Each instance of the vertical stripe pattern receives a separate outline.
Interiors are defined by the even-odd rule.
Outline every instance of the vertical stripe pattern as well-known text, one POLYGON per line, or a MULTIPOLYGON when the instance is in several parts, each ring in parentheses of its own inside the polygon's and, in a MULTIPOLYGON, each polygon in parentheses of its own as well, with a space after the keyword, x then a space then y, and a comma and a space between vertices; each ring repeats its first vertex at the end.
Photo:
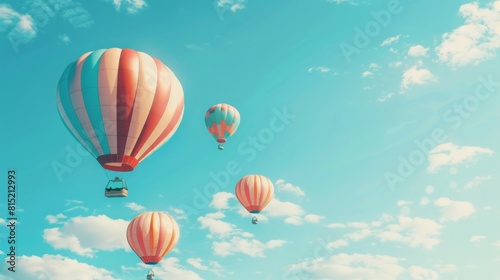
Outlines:
POLYGON ((213 106, 206 112, 205 119, 205 123, 207 128, 209 132, 214 138, 218 143, 225 143, 229 137, 235 133, 240 123, 240 115, 238 111, 232 106, 228 104, 218 104, 213 106))
POLYGON ((174 73, 159 60, 144 53, 129 49, 110 48, 87 53, 68 66, 61 77, 57 89, 57 103, 60 115, 68 130, 99 162, 106 169, 116 171, 131 171, 145 158, 170 139, 180 125, 184 111, 184 96, 182 86, 174 73))
POLYGON ((180 232, 179 231, 178 225, 170 215, 160 212, 145 212, 135 217, 129 224, 127 230, 127 240, 130 246, 139 257, 146 264, 156 264, 161 261, 163 257, 175 247, 178 241, 180 232))
POLYGON ((236 186, 235 190, 236 196, 240 203, 251 213, 257 213, 261 212, 266 205, 271 201, 274 195, 274 188, 272 183, 270 179, 262 175, 247 175, 240 179, 236 186))

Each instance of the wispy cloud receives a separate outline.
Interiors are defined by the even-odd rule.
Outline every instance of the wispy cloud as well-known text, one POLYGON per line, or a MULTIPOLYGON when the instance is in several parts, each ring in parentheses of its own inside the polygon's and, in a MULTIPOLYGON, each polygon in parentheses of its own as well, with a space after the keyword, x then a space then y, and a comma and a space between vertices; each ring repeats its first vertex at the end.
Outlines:
POLYGON ((362 77, 368 77, 373 76, 373 73, 370 71, 365 71, 362 73, 362 77))
POLYGON ((486 238, 486 236, 480 235, 473 235, 475 236, 471 236, 470 241, 471 242, 475 243, 479 243, 486 238))
POLYGON ((440 219, 442 222, 449 221, 457 221, 468 217, 472 215, 475 211, 473 204, 467 201, 454 201, 448 198, 438 198, 433 204, 440 209, 442 214, 440 219))
POLYGON ((479 147, 467 146, 463 146, 461 147, 450 142, 439 145, 429 152, 428 161, 429 159, 429 165, 427 171, 431 173, 435 173, 441 168, 445 166, 452 165, 456 165, 460 164, 464 162, 474 163, 480 155, 492 155, 493 151, 489 149, 479 147))
POLYGON ((184 46, 189 49, 194 50, 200 51, 204 49, 210 45, 209 43, 200 43, 202 44, 188 43, 190 44, 185 44, 184 46))
POLYGON ((377 102, 384 102, 388 100, 394 96, 396 95, 392 92, 389 92, 384 94, 378 98, 377 97, 377 102))
POLYGON ((202 263, 206 262, 200 258, 189 258, 185 261, 198 270, 211 272, 218 276, 223 276, 225 272, 225 270, 222 265, 215 261, 208 261, 206 265, 202 263))
POLYGON ((282 179, 278 179, 275 183, 279 191, 284 192, 290 193, 298 197, 301 197, 305 195, 304 191, 299 187, 287 182, 286 181, 282 179))
POLYGON ((310 67, 308 70, 309 73, 315 72, 326 73, 331 71, 331 69, 327 67, 321 66, 317 66, 313 67, 310 67))
POLYGON ((131 203, 126 203, 125 206, 130 209, 137 212, 141 212, 141 211, 145 210, 145 207, 134 202, 129 202, 131 203))
POLYGON ((225 9, 235 12, 246 8, 245 3, 246 5, 247 0, 217 0, 217 5, 222 8, 225 9))
POLYGON ((399 35, 398 35, 391 37, 388 38, 383 41, 380 46, 387 46, 395 43, 398 42, 401 35, 400 33, 399 35))
POLYGON ((344 4, 344 3, 346 4, 357 5, 359 4, 355 2, 357 1, 351 0, 327 0, 327 2, 339 4, 344 4))
POLYGON ((112 0, 113 3, 117 11, 119 11, 122 9, 126 10, 129 14, 134 14, 147 7, 148 6, 145 0, 112 0))
MULTIPOLYGON (((176 279, 197 280, 204 280, 200 275, 184 266, 178 258, 171 257, 162 260, 159 264, 155 266, 154 272, 156 277, 160 279, 176 279)), ((151 266, 140 262, 140 266, 144 269, 151 269, 151 266)), ((125 279, 133 279, 131 277, 125 279)))
POLYGON ((59 214, 55 215, 47 215, 45 218, 48 222, 50 224, 63 223, 59 221, 62 219, 68 218, 63 214, 59 214))
POLYGON ((464 186, 464 189, 470 189, 474 187, 479 185, 484 182, 491 179, 493 177, 489 176, 476 176, 464 186))

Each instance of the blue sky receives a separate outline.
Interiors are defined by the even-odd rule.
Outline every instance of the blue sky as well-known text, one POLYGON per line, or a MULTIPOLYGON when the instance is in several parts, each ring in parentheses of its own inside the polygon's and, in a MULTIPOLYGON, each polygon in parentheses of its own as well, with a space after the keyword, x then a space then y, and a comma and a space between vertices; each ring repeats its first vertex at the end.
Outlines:
MULTIPOLYGON (((498 179, 500 80, 498 69, 500 41, 500 1, 373 1, 351 0, 266 1, 246 0, 185 1, 119 0, 113 1, 31 0, 0 2, 1 151, 1 172, 6 179, 9 168, 17 170, 17 194, 16 273, 9 272, 6 262, 0 272, 0 279, 144 279, 148 269, 127 245, 125 231, 129 221, 143 211, 168 211, 180 225, 181 234, 178 245, 154 269, 159 279, 499 279, 500 228, 494 224, 500 217, 498 179), (56 105, 56 85, 65 67, 85 52, 114 47, 135 49, 159 58, 177 75, 185 91, 185 115, 174 137, 131 172, 122 174, 106 171, 72 138, 59 117, 56 105), (257 227, 234 197, 234 186, 242 176, 256 173, 265 175, 275 183, 275 198, 261 214, 257 227), (216 103, 229 103, 241 113, 241 124, 222 152, 206 129, 203 116, 208 108, 216 103), (129 185, 129 197, 111 200, 102 195, 108 179, 123 174, 129 185)), ((0 254, 9 254, 7 226, 0 228, 0 254)), ((3 193, 1 224, 7 224, 7 190, 3 193)))

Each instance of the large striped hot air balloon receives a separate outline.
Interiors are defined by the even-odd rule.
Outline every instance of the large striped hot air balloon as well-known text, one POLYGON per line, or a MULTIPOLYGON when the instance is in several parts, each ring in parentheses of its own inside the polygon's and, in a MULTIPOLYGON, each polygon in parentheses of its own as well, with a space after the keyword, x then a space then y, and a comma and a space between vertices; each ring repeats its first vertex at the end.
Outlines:
POLYGON ((161 212, 145 212, 135 217, 129 224, 127 230, 127 240, 130 246, 133 250, 145 264, 154 265, 161 261, 164 256, 174 248, 178 241, 179 237, 179 229, 177 224, 173 218, 169 215, 161 212))
MULTIPOLYGON (((263 209, 272 199, 274 195, 274 188, 272 183, 270 179, 265 176, 261 175, 254 175, 245 176, 239 180, 236 186, 235 190, 236 196, 239 201, 248 212, 255 214, 260 213, 263 209)), ((251 223, 256 224, 258 219, 254 216, 251 223)))
POLYGON ((86 53, 67 66, 60 79, 57 90, 57 104, 61 118, 69 131, 98 161, 105 169, 115 171, 131 171, 144 159, 172 137, 181 122, 184 110, 184 96, 181 84, 172 71, 160 61, 145 53, 129 49, 109 48, 86 53))
POLYGON ((210 133, 219 144, 218 148, 223 151, 223 143, 225 143, 229 137, 235 133, 240 123, 240 115, 238 111, 232 106, 227 104, 218 104, 213 106, 206 112, 205 119, 205 123, 207 128, 210 133))

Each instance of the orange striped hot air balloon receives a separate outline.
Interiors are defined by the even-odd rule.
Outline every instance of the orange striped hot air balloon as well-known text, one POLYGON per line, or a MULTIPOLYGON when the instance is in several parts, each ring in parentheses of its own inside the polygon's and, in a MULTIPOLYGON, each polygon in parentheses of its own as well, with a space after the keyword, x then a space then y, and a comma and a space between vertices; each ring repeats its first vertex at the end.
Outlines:
POLYGON ((130 246, 143 262, 146 264, 154 265, 161 261, 164 256, 175 247, 179 238, 179 228, 176 222, 170 215, 160 212, 145 212, 135 217, 128 226, 127 231, 127 240, 130 246))
MULTIPOLYGON (((272 183, 270 179, 262 175, 257 175, 247 175, 240 179, 236 186, 235 193, 236 191, 236 196, 239 201, 246 209, 248 211, 255 214, 260 213, 263 209, 272 199, 274 195, 274 188, 272 183)), ((255 216, 251 219, 253 224, 257 224, 257 219, 255 216)))

